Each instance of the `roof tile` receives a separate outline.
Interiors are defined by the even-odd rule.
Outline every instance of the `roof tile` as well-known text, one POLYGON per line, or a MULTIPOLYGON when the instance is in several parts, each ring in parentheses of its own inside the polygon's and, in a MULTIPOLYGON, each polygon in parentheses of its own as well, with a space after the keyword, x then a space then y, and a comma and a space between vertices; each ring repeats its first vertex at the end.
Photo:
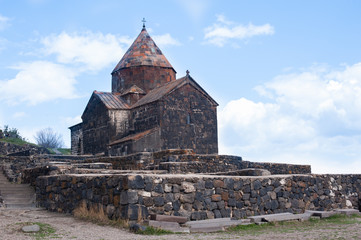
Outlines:
POLYGON ((155 66, 167 68, 173 68, 148 33, 144 27, 141 32, 120 61, 114 69, 113 72, 115 72, 123 68, 127 68, 137 66, 155 66))
POLYGON ((94 91, 94 94, 103 102, 107 109, 129 109, 129 105, 123 100, 119 94, 115 94, 108 92, 102 92, 94 91))

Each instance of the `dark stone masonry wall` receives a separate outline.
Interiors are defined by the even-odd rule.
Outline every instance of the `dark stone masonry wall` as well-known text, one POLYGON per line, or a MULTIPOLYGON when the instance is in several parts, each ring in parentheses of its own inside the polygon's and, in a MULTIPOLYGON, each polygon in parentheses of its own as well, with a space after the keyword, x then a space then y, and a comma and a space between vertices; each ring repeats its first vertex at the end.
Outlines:
POLYGON ((271 174, 307 174, 311 173, 311 165, 299 165, 276 163, 263 163, 244 161, 243 162, 242 157, 227 155, 196 154, 192 153, 192 150, 185 150, 180 149, 176 150, 169 150, 152 153, 139 153, 131 154, 126 156, 112 157, 91 158, 86 161, 93 162, 105 162, 113 164, 113 169, 126 170, 166 170, 170 173, 210 173, 234 171, 239 169, 252 168, 260 168, 265 169, 271 172, 271 174))
POLYGON ((19 145, 6 142, 0 142, 0 155, 4 155, 13 154, 14 156, 18 154, 15 153, 21 153, 22 155, 41 154, 47 154, 50 152, 45 148, 27 144, 21 146, 19 145))
POLYGON ((339 208, 360 208, 361 184, 361 175, 284 175, 256 177, 238 177, 199 175, 138 175, 134 174, 120 175, 74 175, 44 176, 37 178, 36 187, 37 199, 40 206, 53 211, 64 212, 72 212, 81 202, 85 201, 88 207, 102 206, 109 218, 119 218, 139 221, 148 217, 151 213, 186 216, 191 220, 197 220, 214 218, 229 217, 241 218, 253 215, 279 213, 284 212, 301 213, 308 209, 313 210, 329 210, 339 208))
POLYGON ((161 103, 161 136, 163 143, 162 149, 170 149, 185 148, 192 149, 199 154, 218 154, 217 124, 217 114, 216 110, 217 104, 209 99, 208 97, 202 94, 190 84, 186 84, 172 91, 161 103))

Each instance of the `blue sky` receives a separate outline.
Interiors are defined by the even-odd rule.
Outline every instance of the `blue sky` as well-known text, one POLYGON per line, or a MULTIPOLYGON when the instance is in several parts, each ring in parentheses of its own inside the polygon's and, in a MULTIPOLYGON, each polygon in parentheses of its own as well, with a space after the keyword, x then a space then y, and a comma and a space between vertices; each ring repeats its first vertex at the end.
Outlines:
POLYGON ((245 160, 302 164, 311 164, 314 173, 361 173, 361 24, 361 1, 206 1, 202 0, 156 1, 65 1, 38 0, 0 1, 0 126, 7 124, 20 130, 21 134, 31 141, 38 130, 49 127, 62 134, 66 145, 70 145, 70 135, 68 127, 79 122, 80 117, 93 90, 111 91, 111 72, 142 28, 141 18, 145 17, 148 31, 177 72, 177 78, 184 76, 187 68, 191 75, 220 105, 218 109, 219 149, 221 154, 241 155, 245 160))

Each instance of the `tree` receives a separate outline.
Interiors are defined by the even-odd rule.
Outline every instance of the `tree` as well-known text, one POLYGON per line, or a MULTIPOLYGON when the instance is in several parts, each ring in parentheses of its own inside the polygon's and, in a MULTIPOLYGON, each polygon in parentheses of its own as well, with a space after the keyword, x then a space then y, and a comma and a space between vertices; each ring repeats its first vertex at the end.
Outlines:
POLYGON ((6 138, 15 138, 23 140, 25 140, 25 139, 21 137, 19 131, 15 128, 11 128, 7 125, 5 125, 4 128, 5 129, 1 132, 3 132, 3 136, 6 138))
POLYGON ((62 135, 55 132, 50 128, 46 128, 37 132, 34 137, 38 145, 47 148, 60 148, 64 145, 62 135))

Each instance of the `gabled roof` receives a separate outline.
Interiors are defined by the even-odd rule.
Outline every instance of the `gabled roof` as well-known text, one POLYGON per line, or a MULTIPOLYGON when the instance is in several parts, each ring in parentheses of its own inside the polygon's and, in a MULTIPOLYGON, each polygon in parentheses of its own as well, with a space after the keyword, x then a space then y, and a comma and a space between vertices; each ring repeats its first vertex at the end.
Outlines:
POLYGON ((169 94, 176 89, 186 84, 190 84, 194 87, 202 94, 211 101, 212 104, 218 106, 218 104, 201 86, 197 83, 195 81, 191 76, 187 74, 186 76, 181 78, 174 81, 172 81, 158 88, 156 88, 152 90, 146 95, 133 105, 130 107, 132 108, 136 107, 153 102, 154 102, 169 94))
POLYGON ((122 96, 133 93, 144 94, 146 94, 146 92, 142 89, 135 85, 132 86, 123 92, 121 95, 122 96))
POLYGON ((127 51, 123 57, 114 69, 112 73, 113 73, 123 68, 135 67, 136 66, 155 66, 174 69, 162 53, 161 51, 150 36, 144 26, 141 32, 127 51))
POLYGON ((101 92, 95 91, 94 90, 92 98, 94 96, 98 98, 104 104, 107 109, 115 109, 113 110, 120 109, 129 109, 129 105, 127 104, 125 100, 123 100, 119 94, 115 94, 108 92, 101 92))
POLYGON ((114 141, 109 144, 110 146, 113 145, 124 142, 131 141, 136 141, 143 138, 144 137, 159 130, 159 127, 156 127, 151 129, 143 131, 144 132, 137 133, 130 135, 127 136, 121 139, 114 141))

